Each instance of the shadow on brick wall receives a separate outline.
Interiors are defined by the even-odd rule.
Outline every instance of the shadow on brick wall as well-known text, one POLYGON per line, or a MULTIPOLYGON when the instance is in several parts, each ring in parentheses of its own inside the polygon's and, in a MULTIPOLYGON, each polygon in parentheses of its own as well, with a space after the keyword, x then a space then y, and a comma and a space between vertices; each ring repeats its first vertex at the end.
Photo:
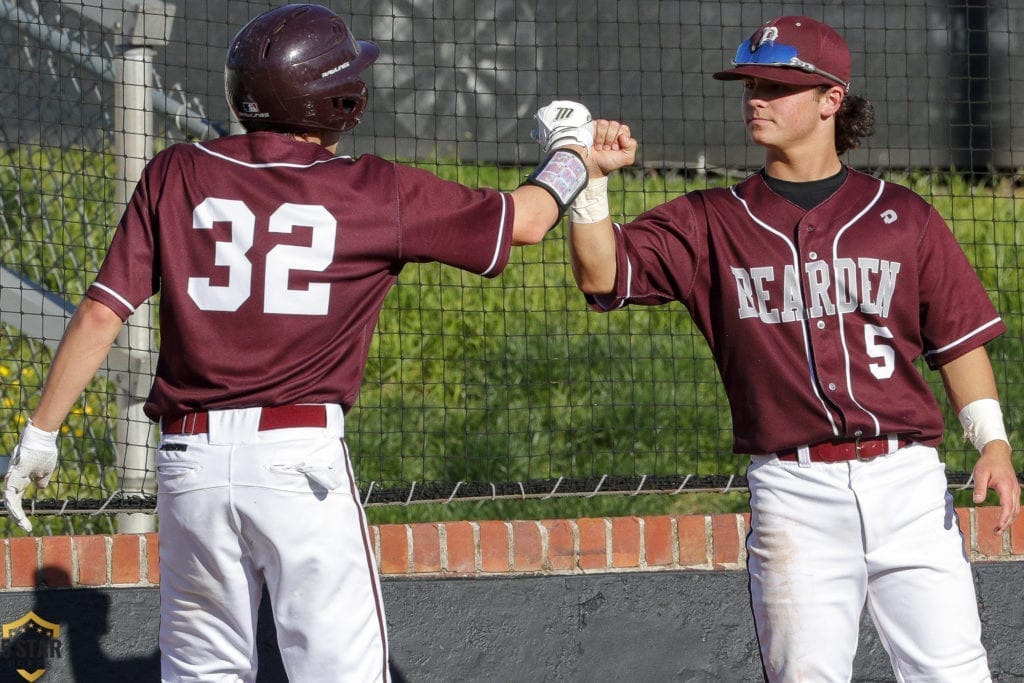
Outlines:
POLYGON ((35 680, 24 676, 46 671, 50 680, 101 681, 147 681, 160 679, 159 652, 155 649, 143 656, 115 657, 116 647, 107 636, 111 629, 111 596, 109 591, 78 587, 71 589, 51 589, 50 586, 71 586, 66 570, 50 566, 38 570, 31 608, 22 616, 3 625, 3 647, 0 656, 0 681, 35 680))

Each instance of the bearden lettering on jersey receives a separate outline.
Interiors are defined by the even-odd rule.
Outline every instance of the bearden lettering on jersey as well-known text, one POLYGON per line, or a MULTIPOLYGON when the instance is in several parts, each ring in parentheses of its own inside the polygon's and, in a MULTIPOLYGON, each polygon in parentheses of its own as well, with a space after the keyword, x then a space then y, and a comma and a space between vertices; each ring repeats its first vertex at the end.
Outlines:
POLYGON ((828 261, 820 260, 804 263, 805 280, 801 284, 794 265, 784 265, 780 279, 776 265, 747 268, 731 266, 736 286, 739 319, 756 318, 768 324, 794 322, 857 311, 880 318, 888 317, 901 263, 883 259, 863 257, 857 259, 837 258, 833 269, 828 261))

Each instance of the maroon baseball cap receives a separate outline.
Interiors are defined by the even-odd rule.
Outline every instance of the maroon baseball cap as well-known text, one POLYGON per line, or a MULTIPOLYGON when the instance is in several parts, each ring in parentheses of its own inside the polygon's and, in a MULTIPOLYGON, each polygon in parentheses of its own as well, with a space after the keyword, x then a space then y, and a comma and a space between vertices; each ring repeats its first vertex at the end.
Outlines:
POLYGON ((842 36, 830 26, 805 16, 784 16, 767 21, 739 46, 732 61, 733 68, 714 73, 713 78, 720 80, 735 80, 752 77, 794 85, 840 85, 848 90, 851 70, 851 54, 842 36))

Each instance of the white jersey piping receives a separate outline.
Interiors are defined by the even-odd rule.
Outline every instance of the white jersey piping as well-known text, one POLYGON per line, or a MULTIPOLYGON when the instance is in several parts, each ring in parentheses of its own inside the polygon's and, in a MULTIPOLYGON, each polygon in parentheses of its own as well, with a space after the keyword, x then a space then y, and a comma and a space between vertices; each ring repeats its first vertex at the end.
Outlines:
MULTIPOLYGON (((843 349, 847 390, 850 400, 872 420, 875 430, 874 436, 879 436, 881 432, 878 417, 864 406, 856 399, 852 379, 852 367, 851 356, 847 342, 844 319, 844 315, 837 309, 837 317, 842 349, 843 349)), ((837 289, 836 296, 838 301, 838 285, 840 278, 838 267, 838 247, 839 241, 844 233, 857 222, 879 201, 885 186, 885 181, 879 181, 879 187, 873 198, 846 224, 839 229, 833 241, 833 280, 837 289)))
POLYGON ((314 161, 308 164, 299 164, 280 162, 275 162, 257 163, 245 162, 211 150, 205 147, 200 143, 194 143, 194 146, 200 150, 212 156, 228 162, 249 168, 255 169, 280 167, 291 168, 309 168, 314 166, 339 160, 352 160, 351 156, 336 156, 329 159, 323 159, 314 161))
MULTIPOLYGON (((804 347, 810 386, 814 395, 821 405, 822 411, 827 417, 832 429, 833 435, 838 436, 839 430, 834 418, 818 388, 818 377, 813 365, 809 339, 808 326, 809 322, 806 313, 806 305, 803 300, 803 293, 801 288, 800 293, 801 299, 800 303, 805 312, 801 317, 801 330, 803 335, 804 347)), ((729 188, 730 193, 740 202, 750 219, 765 230, 781 239, 789 248, 793 258, 794 271, 800 273, 799 256, 793 241, 754 215, 746 201, 738 196, 734 186, 729 188)))
POLYGON ((499 222, 499 226, 496 245, 492 259, 489 265, 480 275, 485 276, 493 271, 497 264, 501 254, 506 217, 508 210, 508 196, 504 193, 500 193, 501 203, 502 208, 499 222))
POLYGON ((944 352, 961 344, 972 337, 997 324, 1002 320, 1001 316, 997 316, 996 318, 981 326, 971 331, 967 334, 940 348, 925 352, 925 357, 930 357, 944 352))
POLYGON ((130 313, 135 313, 135 307, 130 304, 126 299, 110 288, 98 282, 94 282, 92 286, 97 288, 105 292, 114 298, 128 309, 130 313))

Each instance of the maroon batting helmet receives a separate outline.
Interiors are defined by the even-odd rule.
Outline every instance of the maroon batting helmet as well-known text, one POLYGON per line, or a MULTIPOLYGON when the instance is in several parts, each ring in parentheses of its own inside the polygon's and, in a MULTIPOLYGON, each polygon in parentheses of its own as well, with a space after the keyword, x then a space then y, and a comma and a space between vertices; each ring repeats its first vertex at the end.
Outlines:
POLYGON ((347 132, 358 124, 368 97, 367 88, 359 74, 379 56, 379 48, 370 42, 356 40, 342 19, 330 9, 316 4, 290 4, 263 13, 244 26, 233 39, 227 53, 225 69, 225 92, 228 102, 239 121, 248 130, 276 130, 291 132, 321 129, 347 132))

